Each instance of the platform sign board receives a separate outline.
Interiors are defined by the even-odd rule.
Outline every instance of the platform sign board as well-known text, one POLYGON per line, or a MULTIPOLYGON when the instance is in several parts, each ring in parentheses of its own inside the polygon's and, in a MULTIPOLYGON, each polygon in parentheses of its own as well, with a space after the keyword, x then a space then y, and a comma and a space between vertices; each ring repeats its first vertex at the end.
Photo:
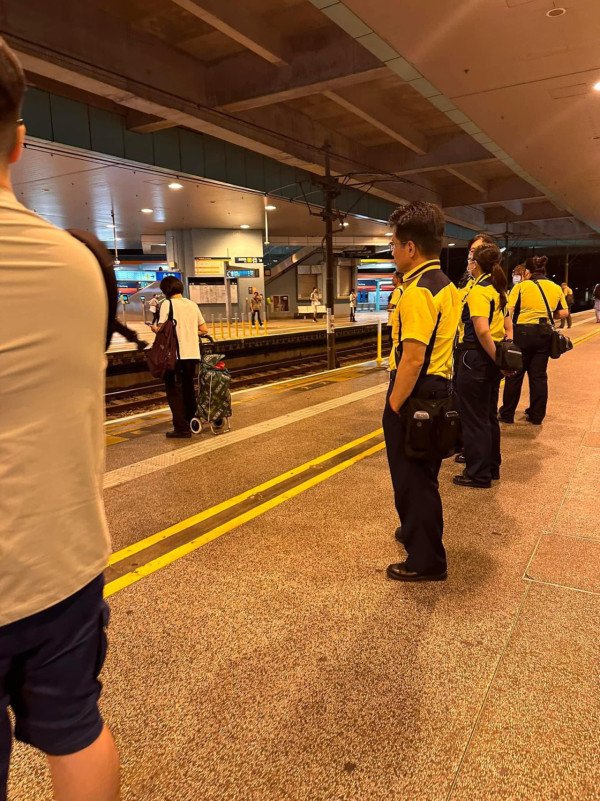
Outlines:
POLYGON ((224 277, 225 271, 230 259, 219 257, 221 258, 207 257, 194 257, 194 273, 196 276, 215 277, 224 277))
POLYGON ((235 264, 263 264, 263 258, 261 257, 235 257, 235 264))
MULTIPOLYGON (((190 283, 189 286, 190 299, 200 305, 223 305, 227 303, 225 283, 215 284, 190 283)), ((230 284, 230 293, 231 303, 238 304, 238 288, 236 284, 230 284)))
POLYGON ((230 279, 235 278, 259 278, 259 271, 254 269, 238 269, 232 270, 228 269, 226 272, 226 276, 230 279))

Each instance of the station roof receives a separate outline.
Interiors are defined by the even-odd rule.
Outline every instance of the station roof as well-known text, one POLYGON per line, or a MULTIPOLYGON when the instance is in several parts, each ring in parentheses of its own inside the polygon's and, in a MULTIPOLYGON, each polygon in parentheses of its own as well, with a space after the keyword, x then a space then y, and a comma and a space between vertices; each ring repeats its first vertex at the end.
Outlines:
MULTIPOLYGON (((462 2, 450 12, 446 0, 406 5, 380 0, 144 0, 89 0, 85 3, 6 0, 0 31, 20 55, 33 85, 123 116, 129 131, 144 135, 177 127, 209 135, 290 166, 323 174, 323 143, 331 143, 333 169, 364 190, 393 203, 425 198, 442 204, 448 220, 465 228, 537 241, 545 239, 579 241, 600 237, 600 208, 593 177, 600 96, 591 87, 600 77, 594 69, 600 11, 594 0, 579 0, 562 15, 546 17, 547 0, 494 0, 485 4, 462 2)), ((302 226, 277 211, 288 236, 316 236, 320 221, 304 213, 302 226)), ((164 210, 186 220, 183 199, 164 201, 164 210)), ((232 202, 231 217, 244 216, 249 197, 232 202)), ((126 224, 135 236, 147 229, 135 218, 126 224)), ((357 232, 370 236, 369 223, 357 220, 357 232)), ((93 181, 93 172, 75 182, 93 181)), ((211 209, 199 209, 209 221, 211 209)))

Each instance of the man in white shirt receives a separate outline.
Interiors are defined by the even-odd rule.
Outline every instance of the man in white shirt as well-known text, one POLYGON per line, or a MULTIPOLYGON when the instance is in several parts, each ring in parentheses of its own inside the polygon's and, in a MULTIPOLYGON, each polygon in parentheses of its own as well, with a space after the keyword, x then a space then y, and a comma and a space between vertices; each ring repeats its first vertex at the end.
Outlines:
POLYGON ((183 284, 175 275, 169 275, 162 279, 160 288, 167 299, 161 303, 159 325, 151 328, 157 333, 169 317, 171 306, 176 324, 176 333, 178 344, 178 360, 174 371, 167 371, 164 378, 166 387, 167 398, 173 419, 173 430, 166 433, 167 438, 191 438, 190 422, 197 412, 196 391, 194 383, 195 372, 200 358, 199 334, 205 334, 209 331, 197 304, 183 296, 183 284))
POLYGON ((105 657, 108 608, 103 600, 103 575, 110 549, 102 496, 104 461, 104 385, 107 295, 99 264, 85 246, 20 205, 12 191, 9 166, 20 158, 26 129, 19 116, 26 83, 17 59, 0 38, 0 295, 4 300, 0 320, 0 801, 5 801, 12 736, 8 707, 15 713, 14 736, 47 754, 56 798, 72 801, 116 801, 119 795, 119 763, 114 742, 97 709, 101 686, 97 678, 105 657), (79 295, 66 314, 47 314, 48 307, 60 307, 71 294, 75 286, 79 295))

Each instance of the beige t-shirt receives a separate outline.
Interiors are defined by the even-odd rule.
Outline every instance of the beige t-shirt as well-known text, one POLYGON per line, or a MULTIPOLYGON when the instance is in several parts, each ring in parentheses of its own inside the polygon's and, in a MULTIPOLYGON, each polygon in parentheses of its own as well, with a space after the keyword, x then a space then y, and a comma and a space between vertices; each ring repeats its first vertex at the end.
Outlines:
POLYGON ((3 303, 0 318, 0 627, 43 610, 74 594, 104 570, 109 554, 109 541, 102 496, 104 461, 104 406, 105 334, 107 310, 106 292, 99 266, 85 246, 23 207, 8 190, 0 189, 0 297, 3 303))

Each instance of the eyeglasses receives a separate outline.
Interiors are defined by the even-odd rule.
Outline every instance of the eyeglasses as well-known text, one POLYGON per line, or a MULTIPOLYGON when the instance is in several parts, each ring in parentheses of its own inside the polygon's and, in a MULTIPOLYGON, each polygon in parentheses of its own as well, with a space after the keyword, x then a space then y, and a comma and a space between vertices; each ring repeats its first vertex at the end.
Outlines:
POLYGON ((18 127, 24 124, 24 119, 22 118, 20 118, 16 120, 16 126, 18 127))
POLYGON ((390 249, 392 253, 396 250, 394 249, 399 245, 405 246, 408 242, 406 241, 399 241, 398 243, 390 242, 390 249))

